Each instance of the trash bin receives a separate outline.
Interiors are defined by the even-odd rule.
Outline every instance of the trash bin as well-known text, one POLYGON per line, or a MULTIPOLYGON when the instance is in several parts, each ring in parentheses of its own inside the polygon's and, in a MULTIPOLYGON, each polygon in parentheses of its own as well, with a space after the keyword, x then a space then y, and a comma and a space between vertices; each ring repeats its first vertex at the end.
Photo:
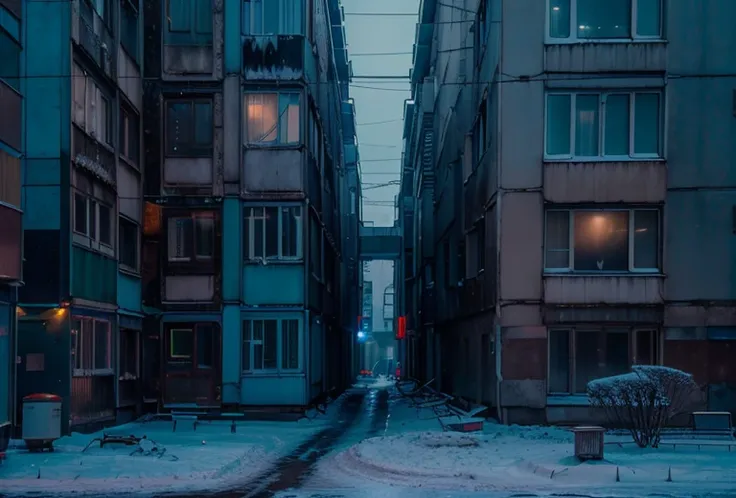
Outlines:
POLYGON ((596 426, 581 426, 571 429, 574 433, 574 452, 576 457, 581 460, 601 460, 604 456, 604 438, 605 428, 596 426))
POLYGON ((22 437, 29 451, 42 451, 46 449, 53 452, 53 442, 61 437, 61 414, 62 398, 58 395, 42 393, 37 393, 23 397, 22 428, 22 437))

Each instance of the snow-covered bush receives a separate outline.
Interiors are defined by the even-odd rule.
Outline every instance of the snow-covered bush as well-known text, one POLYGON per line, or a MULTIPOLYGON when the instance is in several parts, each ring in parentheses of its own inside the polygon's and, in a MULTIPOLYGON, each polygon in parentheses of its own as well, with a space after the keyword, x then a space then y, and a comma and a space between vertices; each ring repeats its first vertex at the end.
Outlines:
POLYGON ((588 383, 587 392, 591 405, 602 409, 609 421, 616 426, 628 429, 637 445, 641 447, 658 447, 662 428, 674 417, 686 412, 699 388, 690 374, 669 367, 637 365, 633 367, 630 373, 595 380, 588 383))

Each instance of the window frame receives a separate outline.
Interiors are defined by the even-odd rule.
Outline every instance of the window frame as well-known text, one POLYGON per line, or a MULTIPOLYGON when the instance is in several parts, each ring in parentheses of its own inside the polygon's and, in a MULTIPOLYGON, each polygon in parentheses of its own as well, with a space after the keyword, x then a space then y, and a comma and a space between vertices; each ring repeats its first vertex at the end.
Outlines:
POLYGON ((586 393, 576 392, 577 369, 575 353, 578 333, 626 333, 628 337, 628 357, 629 369, 635 365, 648 365, 652 363, 638 363, 638 343, 637 339, 639 333, 653 333, 656 339, 656 357, 653 365, 663 366, 663 355, 664 333, 662 329, 656 326, 647 327, 643 326, 630 327, 622 326, 599 326, 576 325, 568 327, 549 327, 547 335, 547 373, 546 392, 547 396, 558 397, 586 396, 586 393), (550 337, 554 332, 568 331, 568 392, 561 392, 552 390, 551 382, 552 364, 551 358, 552 350, 550 337))
POLYGON ((665 143, 665 94, 664 89, 655 89, 645 88, 637 89, 627 88, 616 88, 581 90, 549 90, 545 92, 544 117, 544 143, 543 156, 545 161, 553 162, 557 161, 568 162, 610 162, 661 161, 665 159, 666 148, 665 143), (605 155, 605 145, 606 99, 612 95, 627 95, 629 99, 629 130, 628 139, 629 155, 605 155), (636 97, 640 94, 657 95, 659 99, 658 115, 659 131, 658 143, 659 149, 657 153, 635 153, 635 116, 636 97), (576 144, 575 140, 577 96, 598 96, 598 129, 597 136, 599 153, 595 156, 579 156, 575 154, 576 144), (548 154, 548 124, 550 115, 549 106, 549 96, 570 96, 570 125, 569 154, 548 154))
MULTIPOLYGON (((244 146, 253 148, 292 147, 300 147, 304 142, 303 118, 304 114, 304 97, 298 89, 290 90, 252 91, 244 91, 243 100, 243 136, 242 138, 244 146), (254 96, 257 95, 263 96, 268 95, 276 95, 277 107, 276 136, 275 140, 267 141, 251 141, 249 135, 249 119, 248 115, 249 103, 249 96, 254 96), (280 112, 281 106, 281 98, 285 95, 296 95, 298 98, 298 107, 299 111, 298 128, 299 136, 296 142, 286 142, 282 141, 282 118, 288 120, 288 116, 280 112)), ((288 109, 288 105, 284 110, 285 113, 288 109)))
POLYGON ((177 158, 212 157, 214 152, 214 98, 197 96, 199 97, 165 98, 164 101, 163 123, 164 133, 164 158, 177 158), (169 140, 169 120, 170 106, 173 104, 187 104, 190 109, 190 121, 188 125, 189 144, 187 148, 181 152, 175 150, 169 140), (198 115, 197 110, 197 104, 207 104, 209 107, 210 118, 209 120, 212 125, 209 136, 209 143, 196 143, 198 115))
MULTIPOLYGON (((285 32, 284 12, 288 10, 287 0, 276 0, 279 4, 279 27, 277 33, 255 33, 253 29, 254 9, 253 4, 259 2, 263 4, 263 0, 242 0, 241 34, 244 36, 260 37, 277 36, 306 36, 307 13, 306 2, 297 2, 302 8, 300 12, 301 19, 299 32, 285 32), (249 23, 246 28, 246 21, 249 23)), ((265 11, 261 5, 261 27, 265 25, 264 19, 265 11)), ((262 28, 261 31, 266 31, 262 28)))
POLYGON ((17 49, 17 53, 15 53, 14 61, 18 70, 18 74, 16 76, 4 75, 0 74, 0 80, 11 89, 20 95, 21 90, 20 86, 21 76, 21 60, 23 49, 22 44, 7 30, 0 26, 0 37, 5 37, 9 43, 13 45, 17 49))
POLYGON ((570 0, 570 35, 566 38, 556 38, 551 36, 551 20, 550 15, 551 7, 550 0, 545 0, 545 45, 596 43, 612 43, 651 42, 661 42, 665 41, 665 28, 664 24, 665 16, 665 0, 659 0, 659 35, 636 35, 638 18, 638 0, 630 0, 631 6, 631 32, 629 37, 625 38, 578 38, 577 31, 578 0, 570 0))
POLYGON ((72 315, 70 322, 70 331, 74 331, 74 323, 79 321, 80 327, 76 334, 76 338, 72 344, 73 350, 71 362, 72 362, 72 373, 73 377, 107 376, 114 375, 113 350, 112 337, 112 326, 111 321, 79 315, 72 315), (107 351, 106 355, 107 361, 107 366, 102 368, 97 368, 96 361, 97 337, 96 330, 97 324, 104 324, 107 328, 107 351), (83 336, 91 332, 91 354, 86 353, 85 341, 83 336))
POLYGON ((241 319, 241 332, 240 369, 242 375, 249 375, 298 374, 304 374, 305 361, 303 357, 305 349, 304 326, 303 317, 298 315, 284 315, 272 316, 259 314, 246 316, 241 319), (248 338, 252 332, 253 322, 276 321, 276 368, 262 369, 254 369, 254 340, 248 338), (284 368, 284 340, 285 322, 295 321, 298 325, 298 368, 284 368), (249 362, 249 369, 245 368, 244 359, 246 346, 248 350, 249 362))
POLYGON ((217 247, 218 216, 216 211, 212 210, 200 210, 186 213, 182 212, 171 213, 166 216, 166 260, 169 265, 189 265, 194 264, 205 265, 209 265, 213 264, 217 257, 218 248, 217 247), (181 219, 189 219, 192 224, 192 252, 190 257, 171 257, 170 246, 170 224, 174 221, 181 219), (197 254, 196 220, 201 218, 212 220, 212 256, 201 256, 197 254))
POLYGON ((545 275, 575 274, 580 275, 661 275, 663 262, 662 248, 663 224, 663 214, 660 207, 642 206, 641 207, 619 208, 574 208, 554 207, 545 209, 544 214, 543 265, 543 271, 545 275), (615 270, 607 271, 574 270, 574 225, 576 212, 628 212, 628 270, 624 271, 615 270), (658 268, 635 268, 634 263, 634 245, 635 221, 636 212, 642 211, 656 212, 658 216, 657 251, 658 268), (568 268, 547 268, 547 256, 548 216, 549 212, 568 212, 568 268))
POLYGON ((119 265, 122 270, 135 273, 139 273, 141 256, 140 252, 141 228, 135 221, 122 215, 118 215, 118 257, 119 265), (122 229, 124 223, 130 224, 131 227, 135 228, 135 262, 133 266, 131 266, 122 260, 122 256, 124 252, 122 249, 123 238, 122 229))
POLYGON ((118 361, 119 367, 118 372, 120 381, 125 381, 127 380, 134 381, 139 379, 141 374, 141 331, 133 329, 121 328, 119 331, 119 336, 118 361), (130 359, 126 357, 126 348, 123 347, 123 337, 133 338, 135 354, 134 361, 134 371, 132 374, 133 378, 124 376, 128 373, 127 364, 130 359))
POLYGON ((82 123, 78 122, 76 112, 78 103, 75 94, 75 85, 76 79, 72 81, 71 102, 72 110, 71 114, 72 122, 87 135, 108 149, 113 150, 114 144, 114 113, 112 104, 116 100, 103 88, 103 84, 92 77, 82 64, 75 60, 72 64, 72 73, 74 78, 81 78, 83 82, 82 123), (101 136, 101 130, 104 123, 104 136, 101 136), (101 115, 104 107, 105 115, 101 115))
POLYGON ((214 12, 212 8, 212 3, 207 0, 189 0, 189 28, 185 30, 176 29, 172 29, 171 6, 172 0, 165 0, 161 2, 163 26, 162 25, 163 37, 163 44, 171 46, 203 46, 208 47, 214 45, 214 12), (209 2, 210 6, 210 17, 211 21, 208 30, 202 31, 196 21, 199 8, 204 8, 209 2), (198 5, 201 1, 204 5, 202 6, 198 5))
MULTIPOLYGON (((140 161, 141 144, 140 135, 140 116, 131 107, 121 103, 119 111, 119 137, 118 150, 119 156, 126 160, 126 162, 133 165, 138 168, 140 161), (135 154, 131 155, 131 135, 135 143, 135 154)), ((121 0, 127 3, 128 0, 121 0)))
POLYGON ((115 208, 101 199, 92 196, 78 189, 72 188, 72 214, 71 225, 73 233, 75 236, 84 238, 89 243, 87 246, 93 249, 97 249, 109 255, 114 255, 117 241, 115 232, 119 229, 115 222, 116 214, 115 208), (101 205, 109 209, 110 235, 110 242, 102 241, 100 236, 101 230, 101 205), (77 204, 77 196, 85 200, 85 232, 79 231, 76 226, 77 204), (91 232, 94 228, 94 234, 91 232))
POLYGON ((300 204, 281 204, 277 205, 245 205, 243 208, 243 259, 245 263, 251 263, 264 261, 273 262, 299 262, 303 261, 304 253, 304 216, 305 208, 300 204), (283 229, 284 208, 293 209, 298 208, 300 212, 298 217, 296 239, 296 256, 283 256, 283 238, 284 234, 283 229), (266 239, 267 227, 266 228, 267 220, 265 214, 265 208, 276 208, 278 212, 277 230, 278 236, 278 255, 269 257, 265 256, 267 243, 266 239), (255 222, 253 221, 263 219, 263 230, 262 239, 264 256, 254 257, 255 241, 255 222), (263 217, 253 216, 253 210, 263 209, 263 217))

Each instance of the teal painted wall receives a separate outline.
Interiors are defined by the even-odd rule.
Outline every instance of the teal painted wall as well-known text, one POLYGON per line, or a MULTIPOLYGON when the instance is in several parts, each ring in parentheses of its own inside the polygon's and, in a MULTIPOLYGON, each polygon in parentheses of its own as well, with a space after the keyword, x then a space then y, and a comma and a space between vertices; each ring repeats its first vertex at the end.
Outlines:
MULTIPOLYGON (((59 230, 61 226, 60 201, 60 188, 58 185, 46 186, 34 186, 24 185, 23 207, 24 213, 23 224, 24 230, 59 230)), ((59 164, 56 160, 57 169, 59 164)), ((25 176, 30 176, 27 172, 25 176)))
POLYGON ((225 26, 224 24, 225 62, 225 70, 226 74, 240 74, 241 70, 241 56, 242 52, 241 41, 241 8, 242 2, 235 1, 225 2, 224 12, 225 26))
POLYGON ((123 273, 118 273, 117 284, 117 292, 118 306, 122 309, 137 312, 142 312, 141 279, 137 277, 123 273))
POLYGON ((222 323, 222 400, 224 404, 234 404, 239 403, 241 398, 240 391, 241 365, 241 331, 242 327, 240 306, 238 304, 224 305, 222 323))
POLYGON ((304 305, 304 266, 300 264, 275 264, 263 265, 257 264, 255 265, 246 265, 243 270, 243 291, 245 303, 249 305, 304 305))
POLYGON ((72 297, 113 304, 117 304, 117 261, 78 247, 72 247, 71 290, 72 297))
POLYGON ((241 294, 242 256, 241 246, 242 242, 242 227, 243 221, 241 204, 238 198, 226 198, 223 203, 223 238, 222 242, 223 250, 222 275, 223 279, 222 285, 223 301, 228 302, 240 302, 241 294))

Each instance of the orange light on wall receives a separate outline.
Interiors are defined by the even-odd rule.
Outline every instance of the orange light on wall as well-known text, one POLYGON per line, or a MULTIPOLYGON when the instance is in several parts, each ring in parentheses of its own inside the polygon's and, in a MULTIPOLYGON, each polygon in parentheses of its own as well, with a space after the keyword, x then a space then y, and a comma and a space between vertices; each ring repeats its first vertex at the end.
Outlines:
POLYGON ((396 339, 399 340, 405 339, 406 335, 406 317, 404 316, 399 316, 398 319, 396 335, 396 339))

